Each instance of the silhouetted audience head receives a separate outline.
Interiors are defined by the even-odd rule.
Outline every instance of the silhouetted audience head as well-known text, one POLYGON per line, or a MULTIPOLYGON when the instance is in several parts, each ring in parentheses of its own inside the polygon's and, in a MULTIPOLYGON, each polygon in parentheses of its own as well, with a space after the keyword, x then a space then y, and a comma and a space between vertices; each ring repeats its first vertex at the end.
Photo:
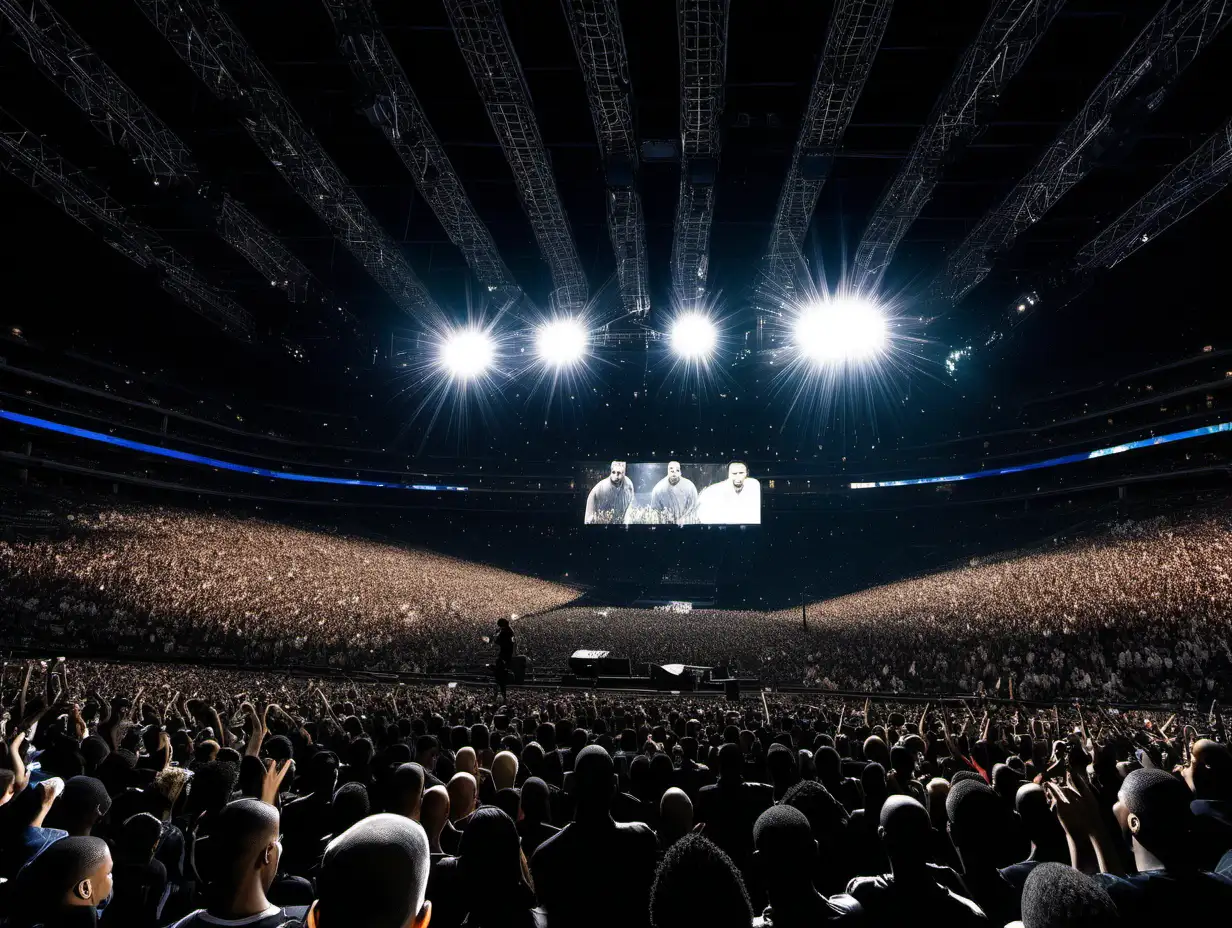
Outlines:
POLYGON ((928 860, 931 826, 927 811, 918 801, 910 797, 898 795, 887 799, 881 808, 879 823, 879 833, 891 864, 896 873, 902 868, 912 869, 922 867, 928 860))
POLYGON ((801 891, 809 887, 818 850, 808 818, 801 811, 788 805, 776 805, 763 812, 756 821, 753 828, 754 862, 763 884, 773 899, 776 892, 786 887, 801 891))
POLYGON ((951 787, 946 800, 946 808, 950 837, 967 867, 991 850, 990 845, 1003 835, 1008 822, 1005 805, 994 789, 981 781, 964 780, 951 787))
POLYGON ((63 792, 56 800, 45 820, 45 826, 61 829, 76 837, 88 836, 94 827, 109 811, 112 800, 102 782, 96 778, 85 776, 75 776, 67 781, 63 792))
POLYGON ((369 793, 362 783, 349 782, 344 784, 334 793, 331 804, 330 834, 339 834, 367 816, 370 812, 371 804, 369 793))
POLYGON ((526 820, 537 823, 551 821, 550 791, 548 784, 544 780, 537 777, 530 777, 522 784, 520 798, 520 813, 526 820))
POLYGON ((1118 911, 1108 892, 1091 878, 1069 866, 1060 863, 1044 862, 1032 869, 1024 882, 1021 901, 1023 928, 1116 928, 1120 923, 1118 911))
POLYGON ((491 806, 479 808, 472 816, 462 836, 460 846, 460 875, 462 884, 469 889, 468 902, 471 912, 485 914, 484 923, 497 923, 493 920, 501 910, 527 910, 535 904, 520 847, 520 838, 513 819, 500 809, 491 806))
POLYGON ((394 770, 389 788, 389 798, 387 811, 414 819, 419 818, 425 783, 425 770, 419 763, 408 762, 401 764, 394 770))
POLYGON ((753 916, 752 906, 738 870, 728 855, 707 838, 697 834, 689 834, 674 843, 665 855, 657 870, 651 892, 650 907, 651 924, 657 928, 666 928, 690 924, 704 925, 708 928, 750 928, 753 916))
POLYGON ((616 783, 614 765, 611 757, 606 750, 596 745, 592 745, 582 749, 576 758, 573 771, 573 781, 574 795, 579 811, 587 813, 606 813, 616 789, 616 783))

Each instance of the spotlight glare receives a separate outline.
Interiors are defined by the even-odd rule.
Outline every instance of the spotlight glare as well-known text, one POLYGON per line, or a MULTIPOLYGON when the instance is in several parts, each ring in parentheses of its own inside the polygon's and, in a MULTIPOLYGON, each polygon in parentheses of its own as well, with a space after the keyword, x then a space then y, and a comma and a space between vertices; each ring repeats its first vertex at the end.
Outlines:
POLYGON ((462 329, 454 331, 447 336, 441 348, 440 361, 446 370, 455 377, 461 379, 470 379, 481 375, 491 364, 494 358, 495 348, 493 341, 487 333, 476 329, 462 329))
POLYGON ((857 299, 836 299, 803 308, 795 323, 795 345, 801 355, 818 364, 829 364, 849 362, 865 362, 873 359, 884 351, 888 336, 886 320, 883 311, 873 303, 857 299))
POLYGON ((672 326, 670 334, 670 344, 673 351, 682 358, 699 361, 708 358, 714 351, 718 335, 716 326, 708 317, 699 312, 687 312, 677 317, 672 326))
POLYGON ((536 348, 539 358, 550 366, 560 368, 570 366, 579 362, 586 354, 589 340, 588 333, 584 325, 576 319, 566 318, 545 324, 538 329, 536 337, 536 348))

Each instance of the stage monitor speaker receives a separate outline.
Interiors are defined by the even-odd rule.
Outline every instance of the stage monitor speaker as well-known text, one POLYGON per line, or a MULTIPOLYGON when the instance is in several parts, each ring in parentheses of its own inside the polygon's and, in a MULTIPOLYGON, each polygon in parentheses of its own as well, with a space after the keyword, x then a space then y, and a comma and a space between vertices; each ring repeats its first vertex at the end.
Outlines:
POLYGON ((725 696, 728 701, 738 701, 740 697, 740 683, 738 679, 728 679, 725 683, 724 688, 725 696))
POLYGON ((601 657, 598 662, 598 669, 600 674, 604 676, 632 676, 631 663, 628 658, 601 657))
POLYGON ((666 665, 652 665, 650 667, 650 675, 651 681, 655 688, 662 691, 681 690, 690 690, 694 688, 694 680, 690 671, 682 665, 678 664, 666 665))
POLYGON ((600 662, 610 657, 610 652, 605 650, 594 650, 582 649, 574 652, 568 660, 568 665, 571 672, 582 677, 593 677, 598 675, 600 662))
POLYGON ((512 660, 511 667, 513 678, 513 682, 520 685, 524 683, 526 675, 527 665, 527 656, 524 654, 515 654, 512 660))

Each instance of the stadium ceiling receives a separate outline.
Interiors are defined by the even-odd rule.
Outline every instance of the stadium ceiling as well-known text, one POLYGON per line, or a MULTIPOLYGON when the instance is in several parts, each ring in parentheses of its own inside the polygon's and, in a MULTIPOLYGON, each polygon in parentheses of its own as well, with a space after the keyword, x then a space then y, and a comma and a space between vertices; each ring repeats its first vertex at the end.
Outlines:
MULTIPOLYGON (((665 0, 653 3, 612 0, 261 0, 122 0, 0 0, 2 157, 6 195, 24 183, 86 227, 203 318, 246 340, 318 345, 458 321, 486 309, 511 312, 521 324, 541 313, 580 311, 614 330, 661 327, 680 303, 718 304, 728 324, 748 332, 821 274, 896 294, 912 315, 938 319, 937 343, 988 338, 1028 292, 1061 305, 1152 242, 1193 233, 1194 213, 1223 191, 1229 178, 1226 94, 1210 92, 1232 79, 1232 6, 1220 0, 963 0, 937 5, 889 0, 665 0)), ((63 254, 60 262, 105 260, 63 254)))

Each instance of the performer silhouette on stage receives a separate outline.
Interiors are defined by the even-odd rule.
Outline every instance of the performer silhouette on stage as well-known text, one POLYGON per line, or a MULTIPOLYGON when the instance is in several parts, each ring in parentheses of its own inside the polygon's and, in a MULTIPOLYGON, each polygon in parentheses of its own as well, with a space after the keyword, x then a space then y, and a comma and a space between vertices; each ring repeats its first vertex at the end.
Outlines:
POLYGON ((506 688, 514 654, 514 637, 509 619, 501 618, 498 622, 498 633, 495 640, 499 652, 494 666, 495 682, 495 687, 499 692, 503 702, 506 698, 506 688))

